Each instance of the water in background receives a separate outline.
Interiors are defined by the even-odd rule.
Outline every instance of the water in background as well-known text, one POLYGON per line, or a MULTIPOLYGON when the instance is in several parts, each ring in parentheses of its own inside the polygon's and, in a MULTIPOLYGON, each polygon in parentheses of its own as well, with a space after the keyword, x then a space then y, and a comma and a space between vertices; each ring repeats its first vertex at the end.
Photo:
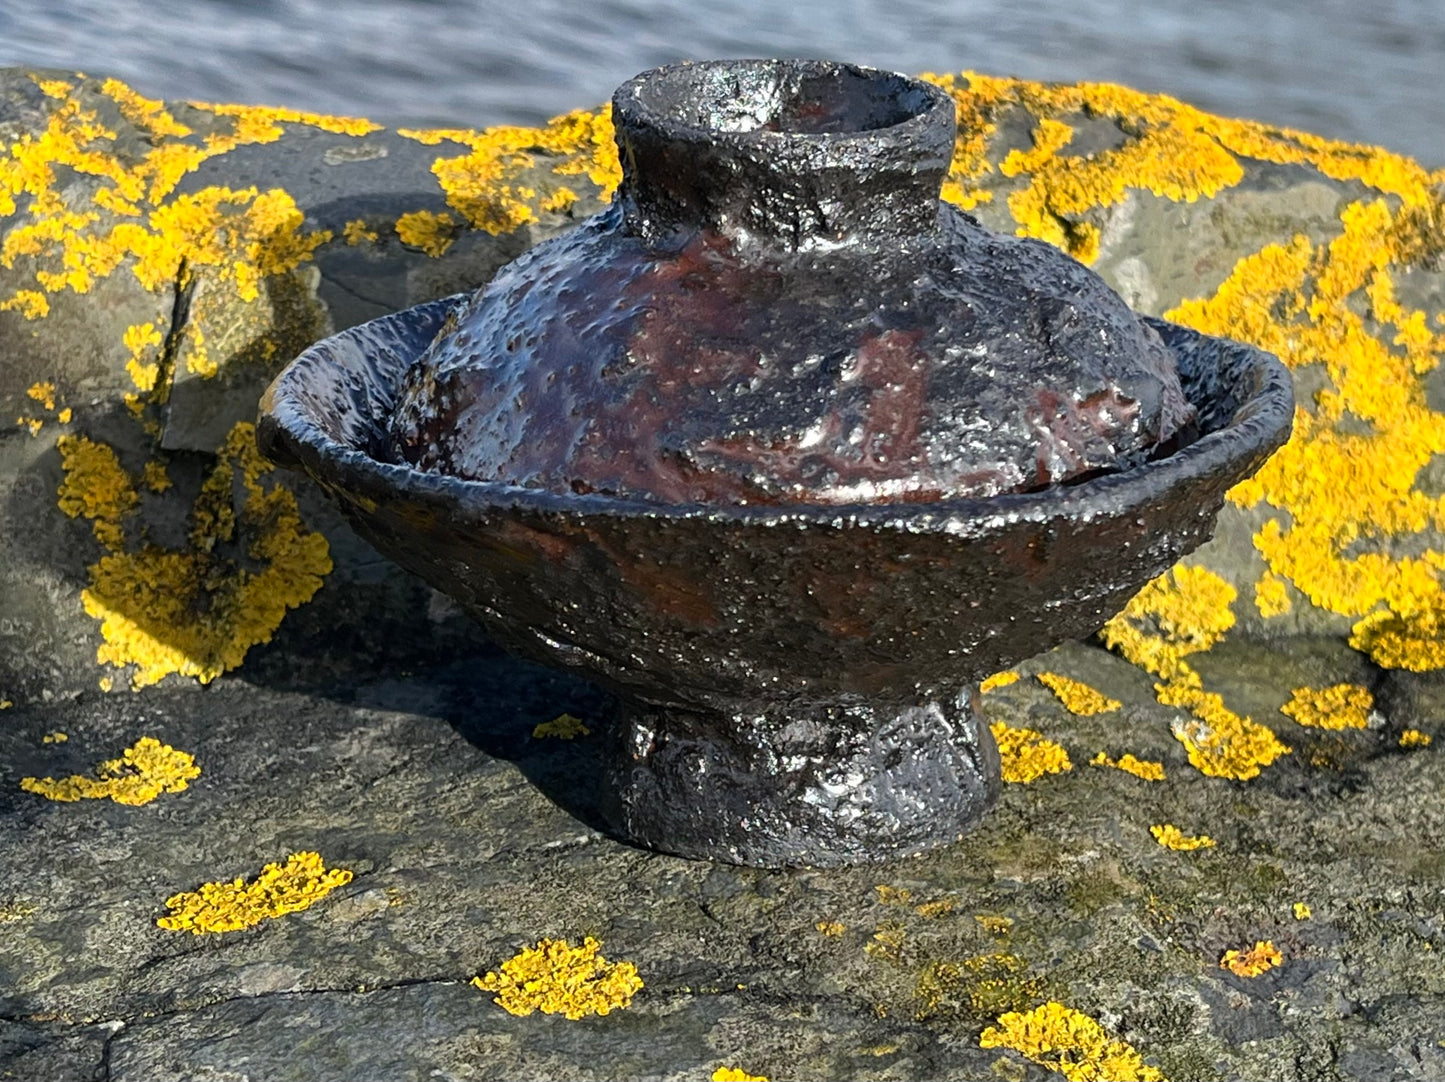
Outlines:
POLYGON ((647 67, 680 59, 765 55, 830 57, 910 72, 972 70, 1050 80, 1102 80, 1173 94, 1216 113, 1256 118, 1354 141, 1383 144, 1434 166, 1445 165, 1445 2, 1434 0, 925 0, 531 0, 525 3, 478 0, 0 0, 0 65, 46 66, 116 75, 150 96, 274 104, 418 125, 479 126, 505 122, 533 124, 568 109, 603 102, 616 84, 647 67))

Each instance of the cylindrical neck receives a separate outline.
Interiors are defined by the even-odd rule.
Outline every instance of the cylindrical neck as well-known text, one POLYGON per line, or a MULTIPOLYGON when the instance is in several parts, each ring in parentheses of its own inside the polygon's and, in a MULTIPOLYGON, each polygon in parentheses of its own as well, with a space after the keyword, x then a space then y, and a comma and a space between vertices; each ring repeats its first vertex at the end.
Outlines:
POLYGON ((952 99, 938 87, 896 74, 836 63, 802 60, 748 60, 682 64, 648 71, 623 84, 613 96, 613 116, 624 175, 619 195, 629 230, 651 241, 681 230, 707 228, 736 240, 800 250, 924 233, 937 224, 939 189, 949 166, 956 129, 952 99))

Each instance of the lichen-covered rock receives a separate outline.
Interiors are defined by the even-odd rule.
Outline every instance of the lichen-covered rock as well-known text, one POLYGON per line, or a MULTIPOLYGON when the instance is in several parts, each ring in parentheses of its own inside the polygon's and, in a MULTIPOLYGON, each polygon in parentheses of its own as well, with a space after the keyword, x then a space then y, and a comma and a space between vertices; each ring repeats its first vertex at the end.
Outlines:
MULTIPOLYGON (((1320 729, 1278 713, 1299 688, 1359 678, 1363 658, 1338 640, 1296 640, 1281 648, 1222 646, 1200 669, 1228 698, 1273 723, 1292 753, 1247 783, 1204 776, 1169 731, 1181 714, 1160 704, 1140 670, 1097 646, 1074 645, 1030 662, 982 698, 988 719, 1051 742, 1053 769, 1006 787, 999 807, 969 839, 921 858, 847 870, 766 872, 637 852, 594 831, 601 701, 585 684, 490 652, 417 677, 373 679, 318 696, 221 677, 208 688, 152 687, 141 702, 97 694, 63 711, 17 705, 0 718, 0 1078, 154 1082, 216 1076, 337 1082, 361 1078, 709 1079, 723 1065, 768 1078, 1057 1080, 1042 1064, 1073 1063, 1065 1078, 1405 1082, 1439 1075, 1445 1031, 1445 912, 1438 886, 1445 869, 1445 763, 1436 744, 1400 746, 1405 717, 1382 699, 1364 728, 1320 729), (510 1012, 472 984, 544 940, 582 944, 591 936, 626 987, 603 1016, 510 1012), (58 804, 21 788, 23 778, 82 774, 148 735, 192 756, 200 776, 138 808, 103 799, 58 804), (253 893, 263 865, 296 866, 309 853, 306 905, 272 907, 230 932, 178 927, 167 912, 185 891, 253 893), (566 710, 593 731, 558 740, 545 724, 566 710), (1119 707, 1100 713, 1079 689, 1108 687, 1119 707), (1167 827, 1214 845, 1170 845, 1167 827)), ((530 962, 539 989, 574 974, 577 949, 530 962)))
POLYGON ((594 208, 613 181, 591 153, 610 134, 605 120, 587 112, 560 119, 544 132, 505 128, 486 132, 385 131, 369 121, 250 107, 149 101, 115 80, 7 69, 0 76, 0 338, 7 354, 0 381, 0 698, 34 699, 104 686, 145 686, 172 675, 208 681, 272 638, 287 611, 312 602, 314 624, 350 626, 329 655, 349 665, 407 642, 419 650, 471 638, 461 619, 428 619, 429 591, 378 559, 313 491, 279 484, 252 448, 249 428, 260 392, 282 364, 319 336, 364 319, 471 286, 542 237, 594 208))
POLYGON ((708 1077, 723 1066, 766 1077, 1046 1078, 1063 1042, 1078 1061, 1178 1079, 1424 1079, 1444 1074, 1440 810, 1445 608, 1438 573, 1444 566, 1442 177, 1393 154, 1207 115, 1166 98, 1106 86, 1050 86, 972 75, 942 79, 960 105, 960 135, 947 194, 996 228, 1044 237, 1094 265, 1138 309, 1275 349, 1295 373, 1300 409, 1293 441, 1231 499, 1214 542, 1142 592, 1093 645, 1068 648, 987 682, 986 712, 1010 739, 1012 786, 979 832, 959 845, 904 864, 822 873, 748 871, 637 853, 592 832, 590 750, 605 722, 594 692, 489 651, 451 605, 374 556, 317 493, 269 471, 246 430, 267 377, 317 334, 482 282, 506 259, 600 205, 617 178, 606 115, 581 111, 544 128, 415 133, 281 110, 148 102, 114 81, 14 70, 0 73, 0 812, 0 1073, 19 1079, 252 1077, 708 1077), (632 1004, 603 1018, 511 1017, 466 983, 540 940, 592 938, 644 981, 632 1004), (178 948, 164 901, 308 852, 355 877, 306 909, 178 948), (193 756, 202 775, 138 808, 101 799, 52 804, 22 780, 90 775, 148 735, 193 756), (401 675, 457 652, 454 669, 401 675), (565 711, 585 724, 547 727, 565 711))

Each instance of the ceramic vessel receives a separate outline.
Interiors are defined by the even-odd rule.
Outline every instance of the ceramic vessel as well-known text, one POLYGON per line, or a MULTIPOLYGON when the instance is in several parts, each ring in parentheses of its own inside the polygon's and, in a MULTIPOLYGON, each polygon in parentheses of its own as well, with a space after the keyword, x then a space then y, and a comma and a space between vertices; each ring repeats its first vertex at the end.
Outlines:
POLYGON ((687 65, 646 73, 620 88, 613 102, 625 179, 613 208, 520 258, 475 296, 437 301, 348 331, 311 348, 278 378, 262 401, 262 449, 330 490, 363 537, 461 603, 503 646, 601 682, 615 694, 608 813, 618 836, 668 852, 760 865, 827 865, 911 854, 955 839, 975 823, 999 790, 997 751, 978 711, 978 679, 1060 642, 1092 633, 1143 584, 1207 538, 1225 493, 1287 438, 1293 402, 1288 373, 1266 353, 1134 315, 1087 270, 1043 244, 991 235, 937 198, 953 140, 953 105, 938 89, 891 74, 820 62, 761 61, 687 65))

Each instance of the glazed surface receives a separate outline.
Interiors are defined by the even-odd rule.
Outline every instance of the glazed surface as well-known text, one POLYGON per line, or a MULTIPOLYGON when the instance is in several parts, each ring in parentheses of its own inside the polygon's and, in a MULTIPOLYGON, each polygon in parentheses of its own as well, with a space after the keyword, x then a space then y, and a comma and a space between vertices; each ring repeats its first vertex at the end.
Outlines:
POLYGON ((938 228, 888 246, 793 251, 740 241, 709 229, 680 230, 653 244, 629 233, 617 205, 518 259, 461 308, 407 375, 388 432, 392 456, 424 470, 563 493, 599 493, 671 503, 832 503, 922 501, 1023 491, 1135 466, 1189 438, 1194 412, 1181 390, 1173 355, 1091 271, 1040 242, 992 234, 950 206, 939 204, 938 228))

